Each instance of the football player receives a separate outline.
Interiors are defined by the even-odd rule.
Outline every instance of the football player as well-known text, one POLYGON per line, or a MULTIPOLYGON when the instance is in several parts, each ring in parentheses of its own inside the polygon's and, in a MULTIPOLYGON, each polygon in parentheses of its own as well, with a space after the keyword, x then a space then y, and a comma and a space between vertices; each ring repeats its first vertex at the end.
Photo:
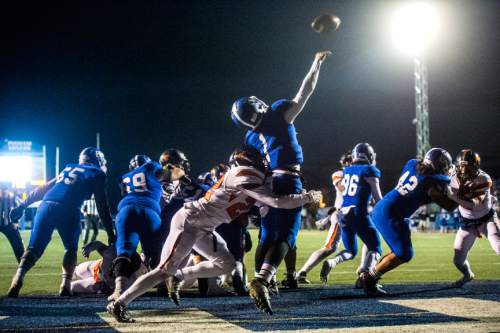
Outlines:
MULTIPOLYGON (((302 111, 307 101, 315 89, 321 66, 325 59, 332 54, 329 50, 316 53, 311 68, 304 79, 298 92, 293 100, 280 99, 269 106, 261 100, 254 96, 240 98, 234 102, 231 112, 232 121, 238 126, 247 129, 245 143, 256 148, 264 155, 270 167, 272 174, 272 188, 275 194, 279 195, 296 194, 301 193, 302 187, 300 167, 303 162, 303 154, 302 149, 298 142, 294 122, 296 118, 302 111)), ((270 308, 268 296, 268 287, 277 269, 289 250, 295 248, 297 235, 301 222, 301 206, 293 209, 271 208, 267 214, 262 218, 261 235, 255 254, 256 276, 249 284, 250 294, 255 300, 258 307, 270 308)))
POLYGON ((130 160, 129 167, 130 171, 122 176, 122 185, 124 189, 125 195, 118 205, 118 213, 116 217, 116 230, 117 234, 116 249, 117 256, 114 262, 115 288, 113 294, 107 299, 110 301, 118 298, 127 286, 130 275, 134 272, 131 258, 135 254, 139 241, 147 262, 158 263, 162 247, 160 209, 161 183, 178 179, 184 175, 184 170, 168 165, 161 167, 159 163, 152 161, 147 155, 136 155, 130 160))
POLYGON ((460 226, 457 232, 454 245, 454 256, 453 261, 456 267, 464 275, 453 284, 454 287, 461 287, 466 283, 473 280, 474 276, 467 258, 470 251, 477 237, 486 236, 496 254, 500 255, 500 230, 498 226, 495 222, 496 218, 496 213, 493 208, 493 202, 491 192, 492 182, 491 178, 487 173, 480 169, 480 164, 481 160, 479 154, 469 149, 464 149, 459 154, 456 160, 456 172, 452 175, 451 182, 451 198, 459 204, 459 220, 460 226))
MULTIPOLYGON (((71 284, 71 290, 73 294, 92 294, 99 293, 110 294, 114 288, 113 262, 116 257, 116 249, 114 245, 108 246, 99 241, 94 241, 82 247, 82 254, 84 258, 88 258, 93 251, 97 251, 101 257, 101 259, 83 262, 76 267, 71 284)), ((147 272, 147 268, 142 262, 141 257, 135 252, 131 258, 133 274, 130 276, 129 283, 132 283, 139 276, 147 272)))
POLYGON ((96 202, 98 213, 107 233, 109 243, 114 243, 115 238, 112 221, 109 211, 105 190, 106 174, 106 161, 102 152, 94 147, 87 147, 80 152, 78 164, 68 164, 58 176, 29 194, 27 198, 17 207, 11 211, 10 216, 14 222, 21 218, 25 208, 35 202, 43 200, 38 208, 33 225, 28 246, 24 253, 8 292, 8 297, 17 297, 23 284, 25 274, 32 268, 43 253, 51 239, 53 231, 57 229, 63 243, 65 250, 62 263, 62 281, 59 292, 59 296, 71 296, 71 280, 76 266, 78 242, 81 231, 80 210, 84 200, 89 200, 93 193, 96 202))
POLYGON ((340 234, 338 222, 338 211, 342 206, 342 193, 344 189, 342 183, 343 175, 343 169, 352 164, 352 156, 350 151, 342 155, 339 162, 342 168, 332 174, 332 183, 336 192, 333 210, 329 216, 317 222, 318 229, 322 227, 330 222, 330 226, 324 246, 312 253, 302 268, 298 271, 298 283, 310 283, 307 279, 307 273, 323 260, 336 251, 340 240, 340 234))
POLYGON ((342 241, 345 249, 339 253, 332 259, 326 260, 323 264, 320 276, 322 281, 326 283, 329 274, 332 268, 345 261, 355 259, 358 250, 357 235, 361 239, 366 246, 368 250, 358 270, 358 274, 368 271, 371 267, 375 265, 382 252, 380 239, 372 220, 368 212, 368 205, 372 197, 376 203, 381 200, 382 196, 379 184, 380 172, 376 165, 376 155, 374 149, 367 143, 358 143, 352 151, 352 156, 353 162, 343 170, 342 186, 342 205, 339 218, 342 241))
POLYGON ((394 189, 375 205, 372 215, 375 225, 389 247, 391 252, 383 257, 378 263, 367 272, 361 273, 360 278, 366 294, 370 296, 384 295, 386 293, 377 282, 386 273, 411 260, 413 252, 410 227, 406 219, 412 215, 420 206, 433 202, 450 211, 456 208, 456 204, 447 196, 447 189, 450 182, 449 174, 452 167, 452 159, 446 150, 439 148, 432 148, 425 155, 424 159, 412 159, 407 162, 403 169, 398 183, 394 189))
MULTIPOLYGON (((272 192, 265 182, 267 170, 267 163, 257 150, 248 146, 234 151, 230 159, 231 168, 206 194, 203 198, 186 204, 178 211, 174 217, 169 235, 163 248, 161 263, 157 268, 140 278, 115 301, 109 303, 107 309, 118 321, 131 321, 124 309, 130 302, 161 281, 167 279, 169 295, 174 303, 179 304, 179 290, 183 279, 189 280, 202 277, 207 278, 229 273, 235 268, 235 260, 227 248, 224 240, 215 232, 215 228, 222 223, 229 223, 248 211, 257 202, 274 207, 291 208, 300 206, 309 202, 320 202, 320 193, 316 191, 304 193, 278 196, 272 192), (181 268, 179 264, 183 262, 193 248, 201 255, 208 259, 193 266, 181 268)), ((270 306, 266 306, 266 311, 272 313, 270 306)))

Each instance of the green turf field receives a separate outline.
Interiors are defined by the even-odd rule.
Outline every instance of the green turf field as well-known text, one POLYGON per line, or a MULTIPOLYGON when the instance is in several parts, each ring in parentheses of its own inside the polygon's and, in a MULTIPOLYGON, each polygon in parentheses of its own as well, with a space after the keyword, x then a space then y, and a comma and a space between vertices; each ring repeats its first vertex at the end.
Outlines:
MULTIPOLYGON (((406 283, 444 281, 452 281, 458 278, 459 274, 452 263, 454 234, 423 233, 413 235, 413 240, 415 251, 414 259, 408 264, 402 266, 386 275, 383 280, 384 283, 406 283)), ((21 294, 53 294, 57 292, 60 280, 60 266, 63 250, 59 236, 55 232, 53 239, 42 258, 28 274, 21 294)), ((469 258, 477 280, 500 280, 500 258, 491 249, 487 240, 483 238, 477 240, 469 258)), ((0 296, 5 295, 16 268, 16 262, 11 249, 5 237, 0 235, 0 296)), ((298 242, 298 256, 297 271, 311 252, 323 245, 326 232, 314 231, 300 231, 298 242)), ((352 284, 356 277, 354 272, 360 262, 357 257, 354 261, 345 263, 335 268, 330 277, 330 284, 352 284)), ((313 283, 319 283, 319 273, 321 264, 308 274, 310 279, 313 283)), ((246 258, 246 264, 249 270, 253 272, 253 250, 246 258)), ((255 248, 256 231, 252 230, 252 234, 255 248)), ((281 280, 284 268, 280 267, 279 278, 281 280)), ((29 234, 23 233, 26 245, 29 234)), ((84 259, 79 254, 79 263, 84 259)), ((384 253, 388 249, 384 243, 384 253)), ((104 238, 104 232, 99 235, 104 238)), ((93 258, 97 258, 94 253, 93 258)))

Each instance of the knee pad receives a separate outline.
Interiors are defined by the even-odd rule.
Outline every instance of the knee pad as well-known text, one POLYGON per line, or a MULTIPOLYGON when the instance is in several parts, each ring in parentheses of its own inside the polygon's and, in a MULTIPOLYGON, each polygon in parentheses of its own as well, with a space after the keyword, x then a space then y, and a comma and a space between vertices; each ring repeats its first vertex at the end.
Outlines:
POLYGON ((114 268, 113 270, 115 277, 121 277, 121 276, 129 278, 133 273, 134 271, 132 262, 130 258, 121 256, 123 257, 117 257, 113 262, 114 268))

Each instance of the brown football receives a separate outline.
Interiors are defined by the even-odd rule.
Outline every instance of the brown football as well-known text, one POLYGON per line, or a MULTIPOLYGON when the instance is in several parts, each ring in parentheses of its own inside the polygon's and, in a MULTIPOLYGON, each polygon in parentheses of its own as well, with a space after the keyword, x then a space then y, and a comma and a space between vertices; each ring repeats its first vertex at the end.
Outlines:
POLYGON ((318 16, 312 21, 311 26, 314 31, 318 33, 323 34, 331 32, 337 30, 340 25, 341 21, 337 16, 329 14, 324 14, 319 16, 318 16))

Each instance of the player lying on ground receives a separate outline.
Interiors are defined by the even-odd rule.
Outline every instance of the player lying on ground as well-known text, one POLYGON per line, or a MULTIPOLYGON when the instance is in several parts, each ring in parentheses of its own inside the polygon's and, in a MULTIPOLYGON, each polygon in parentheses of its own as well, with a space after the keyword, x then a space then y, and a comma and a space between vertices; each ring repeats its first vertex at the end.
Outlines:
POLYGON ((376 263, 380 257, 382 251, 380 239, 378 233, 368 212, 368 205, 372 197, 376 203, 381 200, 382 196, 379 184, 380 172, 376 165, 376 155, 374 149, 367 143, 358 143, 352 151, 352 155, 353 163, 343 170, 342 189, 342 206, 339 213, 339 218, 340 232, 344 247, 344 250, 337 254, 333 259, 329 259, 324 262, 320 276, 322 281, 326 283, 330 271, 337 265, 348 260, 352 260, 356 257, 358 249, 357 238, 358 236, 366 246, 368 250, 362 261, 358 270, 358 275, 371 269, 376 263))
POLYGON ((310 283, 307 279, 307 273, 322 261, 337 250, 340 240, 340 233, 338 223, 338 210, 342 207, 343 197, 342 193, 344 189, 342 183, 343 175, 343 169, 349 166, 352 162, 351 150, 349 152, 342 155, 339 162, 342 168, 332 174, 332 183, 336 192, 333 210, 328 216, 323 219, 316 222, 318 229, 323 229, 328 224, 330 225, 324 246, 312 253, 298 273, 297 279, 299 283, 310 283))
POLYGON ((124 195, 118 206, 118 213, 116 217, 116 231, 117 235, 116 248, 117 257, 114 262, 115 288, 113 294, 109 296, 108 300, 117 299, 129 284, 128 280, 134 271, 131 259, 136 252, 139 241, 145 257, 145 262, 158 263, 161 254, 162 242, 160 211, 161 183, 169 182, 178 179, 184 175, 184 170, 177 166, 169 164, 162 167, 158 162, 152 161, 147 155, 136 155, 130 160, 129 167, 130 171, 122 176, 122 183, 124 195))
POLYGON ((161 264, 154 270, 140 278, 115 301, 109 303, 107 309, 118 321, 131 321, 125 310, 128 304, 157 283, 166 279, 170 297, 177 305, 179 301, 179 290, 183 279, 207 278, 229 273, 235 268, 235 262, 224 241, 214 230, 219 224, 233 222, 238 216, 247 212, 256 202, 273 207, 281 207, 290 209, 311 202, 319 202, 321 196, 320 192, 312 191, 306 193, 278 196, 272 193, 265 180, 268 169, 265 159, 253 148, 248 146, 234 151, 229 162, 231 167, 225 176, 218 181, 202 199, 186 204, 174 217, 169 235, 162 251, 161 264), (193 266, 181 268, 180 265, 193 249, 207 259, 193 266))
POLYGON ((35 202, 43 200, 38 208, 33 225, 28 246, 24 253, 8 292, 8 297, 17 297, 23 284, 25 274, 32 268, 43 253, 51 239, 53 231, 57 229, 63 243, 65 251, 62 263, 62 279, 59 296, 71 296, 70 286, 77 260, 78 241, 81 231, 80 210, 84 200, 88 200, 93 194, 95 199, 99 215, 107 233, 109 244, 114 243, 114 232, 105 192, 106 172, 106 161, 102 152, 89 146, 80 153, 78 164, 68 164, 58 176, 29 194, 25 201, 10 212, 11 220, 16 221, 21 218, 25 208, 35 202))
POLYGON ((460 227, 456 235, 454 246, 454 256, 453 261, 458 270, 464 275, 452 285, 456 287, 461 287, 466 283, 473 280, 474 276, 467 258, 470 251, 475 242, 476 238, 481 238, 484 234, 497 255, 500 255, 500 230, 496 220, 497 218, 496 213, 493 208, 493 202, 491 192, 492 182, 491 178, 487 173, 480 169, 480 156, 469 148, 461 151, 456 160, 456 172, 452 175, 451 182, 451 199, 458 203, 460 227))
MULTIPOLYGON (((298 92, 293 100, 280 99, 269 106, 255 96, 240 98, 234 102, 231 112, 232 121, 238 126, 247 129, 245 140, 245 144, 252 146, 264 155, 270 166, 272 173, 272 189, 276 195, 300 194, 302 190, 300 167, 303 162, 303 154, 302 149, 298 142, 294 121, 303 110, 306 103, 313 92, 317 83, 321 66, 324 61, 331 54, 330 50, 316 53, 311 68, 304 79, 298 92)), ((268 292, 269 284, 287 253, 296 246, 296 240, 301 221, 301 206, 293 209, 270 208, 268 213, 262 217, 261 233, 255 256, 255 270, 259 272, 250 283, 249 288, 250 295, 255 299, 257 307, 267 312, 272 312, 268 292)))
POLYGON ((456 204, 447 197, 447 189, 450 182, 449 173, 452 168, 452 160, 448 152, 440 148, 433 148, 428 151, 423 160, 413 159, 407 162, 403 170, 397 186, 375 205, 372 215, 375 225, 389 247, 391 252, 383 257, 369 272, 365 272, 360 275, 361 280, 366 294, 370 296, 382 295, 386 293, 377 282, 386 273, 411 260, 413 253, 410 228, 406 219, 412 215, 420 206, 433 202, 450 211, 456 208, 456 204))
MULTIPOLYGON (((71 284, 71 290, 73 294, 93 294, 98 293, 107 294, 111 294, 115 286, 113 270, 113 262, 116 257, 116 250, 114 244, 107 246, 103 243, 99 241, 95 241, 85 245, 82 249, 82 255, 87 259, 93 251, 97 251, 101 257, 101 259, 83 262, 76 267, 71 284)), ((134 253, 130 259, 132 266, 133 273, 128 280, 130 284, 134 282, 137 277, 144 274, 148 271, 138 254, 134 253)))

